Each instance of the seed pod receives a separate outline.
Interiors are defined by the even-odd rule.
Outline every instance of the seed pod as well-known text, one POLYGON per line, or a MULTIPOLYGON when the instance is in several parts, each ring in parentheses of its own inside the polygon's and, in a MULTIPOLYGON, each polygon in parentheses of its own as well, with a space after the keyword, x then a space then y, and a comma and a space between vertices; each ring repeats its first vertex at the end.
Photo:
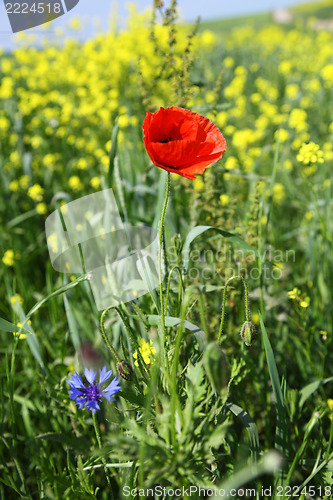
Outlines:
POLYGON ((250 321, 245 321, 242 326, 241 331, 241 336, 246 346, 251 346, 252 343, 255 338, 256 334, 254 324, 250 321))

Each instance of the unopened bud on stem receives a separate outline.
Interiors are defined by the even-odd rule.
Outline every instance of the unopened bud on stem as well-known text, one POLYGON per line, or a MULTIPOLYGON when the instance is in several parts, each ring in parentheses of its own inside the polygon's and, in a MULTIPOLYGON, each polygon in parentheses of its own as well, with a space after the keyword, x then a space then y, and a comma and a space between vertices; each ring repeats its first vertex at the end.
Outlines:
POLYGON ((117 368, 118 372, 122 378, 128 381, 132 380, 133 374, 133 370, 130 364, 124 360, 120 361, 122 362, 117 363, 117 368))
POLYGON ((245 321, 242 326, 241 331, 241 336, 246 346, 251 346, 252 343, 255 338, 256 334, 254 324, 250 321, 245 321))

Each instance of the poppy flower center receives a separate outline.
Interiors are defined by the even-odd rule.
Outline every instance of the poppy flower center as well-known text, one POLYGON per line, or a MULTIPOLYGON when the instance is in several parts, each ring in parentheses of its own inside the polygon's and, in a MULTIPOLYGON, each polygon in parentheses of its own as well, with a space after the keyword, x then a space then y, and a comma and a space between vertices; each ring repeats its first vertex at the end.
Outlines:
POLYGON ((169 137, 165 138, 159 141, 161 143, 166 143, 177 140, 177 138, 173 137, 169 137))

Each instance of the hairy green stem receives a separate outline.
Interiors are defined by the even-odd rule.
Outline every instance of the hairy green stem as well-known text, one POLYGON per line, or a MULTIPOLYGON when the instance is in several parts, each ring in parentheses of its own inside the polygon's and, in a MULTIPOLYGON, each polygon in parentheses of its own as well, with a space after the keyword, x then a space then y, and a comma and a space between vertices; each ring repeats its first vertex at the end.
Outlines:
POLYGON ((263 318, 265 317, 264 297, 264 293, 263 268, 262 254, 263 244, 262 223, 261 221, 263 212, 262 211, 262 203, 260 203, 259 211, 258 224, 258 252, 259 256, 258 260, 259 268, 260 292, 260 311, 263 318))
MULTIPOLYGON (((97 416, 96 412, 93 412, 93 420, 95 431, 96 436, 99 448, 102 449, 102 444, 99 426, 98 425, 97 416)), ((107 467, 107 463, 104 456, 102 457, 101 457, 104 467, 105 474, 106 478, 110 491, 110 500, 114 499, 111 482, 109 476, 107 467)))
POLYGON ((167 308, 169 295, 172 275, 175 270, 178 272, 179 278, 178 300, 179 305, 181 301, 181 295, 183 287, 182 274, 180 268, 176 265, 171 268, 171 269, 169 273, 167 284, 166 294, 165 301, 165 316, 167 313, 167 308))
POLYGON ((219 329, 217 343, 220 344, 221 342, 221 338, 223 329, 225 313, 225 307, 226 303, 227 291, 228 287, 232 280, 239 279, 242 281, 244 287, 245 293, 245 317, 246 321, 250 321, 249 303, 248 294, 248 288, 247 284, 245 280, 242 276, 238 275, 237 276, 233 276, 227 280, 224 289, 223 293, 222 306, 220 326, 219 329))
POLYGON ((166 188, 165 195, 164 203, 162 211, 161 216, 159 227, 159 238, 158 261, 159 284, 160 292, 161 319, 163 339, 163 345, 164 355, 167 362, 165 350, 166 337, 165 318, 165 314, 163 292, 162 269, 162 251, 163 245, 164 223, 165 215, 167 206, 170 189, 171 181, 171 173, 167 172, 166 188))
POLYGON ((107 337, 104 326, 104 318, 106 314, 112 307, 110 306, 102 312, 100 320, 100 328, 102 336, 108 348, 113 355, 116 359, 119 364, 122 361, 115 350, 107 337))
POLYGON ((115 309, 123 323, 128 334, 137 352, 139 361, 140 361, 139 365, 141 373, 145 380, 147 382, 147 378, 146 374, 148 373, 148 369, 141 352, 140 347, 134 335, 128 322, 128 320, 123 312, 120 308, 116 307, 113 309, 115 309))

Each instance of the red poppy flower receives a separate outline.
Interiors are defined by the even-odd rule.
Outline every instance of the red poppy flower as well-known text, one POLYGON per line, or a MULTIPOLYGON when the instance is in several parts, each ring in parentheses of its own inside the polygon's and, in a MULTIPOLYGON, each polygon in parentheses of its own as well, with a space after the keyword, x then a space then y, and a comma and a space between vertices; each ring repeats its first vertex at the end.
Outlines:
POLYGON ((143 125, 145 148, 154 165, 170 172, 175 173, 191 179, 195 179, 194 174, 202 174, 207 166, 220 159, 226 150, 226 142, 220 130, 208 119, 199 114, 180 107, 173 106, 168 108, 161 108, 155 113, 147 112, 143 125))

